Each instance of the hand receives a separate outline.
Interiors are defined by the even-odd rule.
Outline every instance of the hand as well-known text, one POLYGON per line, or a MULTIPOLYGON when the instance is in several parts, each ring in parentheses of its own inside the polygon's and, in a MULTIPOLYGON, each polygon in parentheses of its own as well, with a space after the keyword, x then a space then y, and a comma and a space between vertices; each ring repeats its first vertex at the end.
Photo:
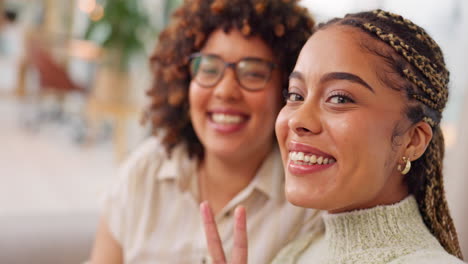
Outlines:
MULTIPOLYGON (((227 264, 226 258, 223 249, 221 241, 213 214, 208 202, 206 201, 200 204, 200 211, 202 216, 209 253, 210 254, 214 264, 227 264)), ((230 264, 247 264, 248 250, 248 246, 246 226, 246 215, 245 208, 239 205, 235 210, 234 237, 234 243, 232 251, 231 260, 230 264)))

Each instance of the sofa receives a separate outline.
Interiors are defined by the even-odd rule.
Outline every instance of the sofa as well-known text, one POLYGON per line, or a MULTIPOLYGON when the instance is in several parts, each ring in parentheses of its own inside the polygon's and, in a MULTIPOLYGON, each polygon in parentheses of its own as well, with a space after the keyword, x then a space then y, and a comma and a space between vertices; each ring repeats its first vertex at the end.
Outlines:
POLYGON ((45 213, 26 215, 0 215, 0 264, 76 264, 85 262, 89 256, 98 222, 98 212, 74 212, 72 213, 45 213))

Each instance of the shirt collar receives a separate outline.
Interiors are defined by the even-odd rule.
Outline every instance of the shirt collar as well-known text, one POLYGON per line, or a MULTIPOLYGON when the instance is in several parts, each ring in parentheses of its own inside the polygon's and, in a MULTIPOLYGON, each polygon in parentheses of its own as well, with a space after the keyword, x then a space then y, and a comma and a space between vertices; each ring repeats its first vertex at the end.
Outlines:
POLYGON ((166 158, 161 165, 161 167, 157 176, 157 179, 161 181, 168 180, 175 180, 179 181, 184 189, 189 185, 190 179, 196 172, 197 159, 195 158, 190 159, 185 144, 179 144, 172 149, 171 155, 166 158))
POLYGON ((284 196, 284 171, 281 158, 281 155, 277 145, 275 144, 272 150, 262 164, 251 184, 253 185, 253 188, 261 192, 269 198, 274 199, 279 199, 284 196))
MULTIPOLYGON (((251 188, 259 191, 271 199, 281 199, 284 195, 284 172, 280 152, 278 146, 275 144, 272 150, 263 162, 254 178, 247 188, 251 188)), ((196 176, 197 159, 195 158, 189 159, 186 148, 184 144, 178 144, 173 150, 170 157, 167 158, 161 165, 160 171, 157 179, 162 181, 167 180, 177 180, 179 183, 182 190, 187 190, 192 184, 192 180, 195 174, 196 176)))

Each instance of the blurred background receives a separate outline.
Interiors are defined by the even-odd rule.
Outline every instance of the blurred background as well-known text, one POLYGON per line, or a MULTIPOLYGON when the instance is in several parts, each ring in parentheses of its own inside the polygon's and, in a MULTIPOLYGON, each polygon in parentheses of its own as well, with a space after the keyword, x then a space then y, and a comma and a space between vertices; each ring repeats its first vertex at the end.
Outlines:
MULTIPOLYGON (((128 153, 149 134, 148 128, 140 125, 141 110, 146 103, 145 92, 152 81, 148 66, 148 57, 155 45, 158 33, 168 22, 171 12, 183 0, 0 0, 0 249, 0 263, 81 263, 89 253, 98 215, 100 198, 115 176, 116 169, 128 153)), ((443 128, 446 140, 445 177, 448 198, 465 257, 468 253, 468 194, 464 189, 468 184, 468 141, 463 135, 468 134, 468 71, 465 64, 468 59, 468 0, 301 0, 319 23, 350 12, 374 8, 380 8, 399 13, 425 28, 441 46, 451 73, 451 93, 444 119, 443 128)))

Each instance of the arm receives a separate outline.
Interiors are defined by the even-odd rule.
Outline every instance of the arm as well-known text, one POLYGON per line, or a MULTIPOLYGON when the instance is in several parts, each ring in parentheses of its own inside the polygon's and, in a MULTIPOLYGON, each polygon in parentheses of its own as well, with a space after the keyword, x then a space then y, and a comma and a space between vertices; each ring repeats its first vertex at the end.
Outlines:
MULTIPOLYGON (((203 221, 207 243, 209 252, 212 258, 214 264, 227 264, 221 241, 219 235, 214 217, 208 202, 204 202, 200 205, 200 209, 203 221)), ((246 226, 246 217, 245 208, 240 206, 236 208, 235 212, 234 235, 234 243, 232 251, 232 259, 230 264, 246 264, 248 257, 248 244, 246 226)))
POLYGON ((113 237, 110 231, 106 221, 104 217, 101 217, 96 236, 94 244, 92 251, 90 264, 123 264, 123 254, 122 249, 120 245, 113 237))

